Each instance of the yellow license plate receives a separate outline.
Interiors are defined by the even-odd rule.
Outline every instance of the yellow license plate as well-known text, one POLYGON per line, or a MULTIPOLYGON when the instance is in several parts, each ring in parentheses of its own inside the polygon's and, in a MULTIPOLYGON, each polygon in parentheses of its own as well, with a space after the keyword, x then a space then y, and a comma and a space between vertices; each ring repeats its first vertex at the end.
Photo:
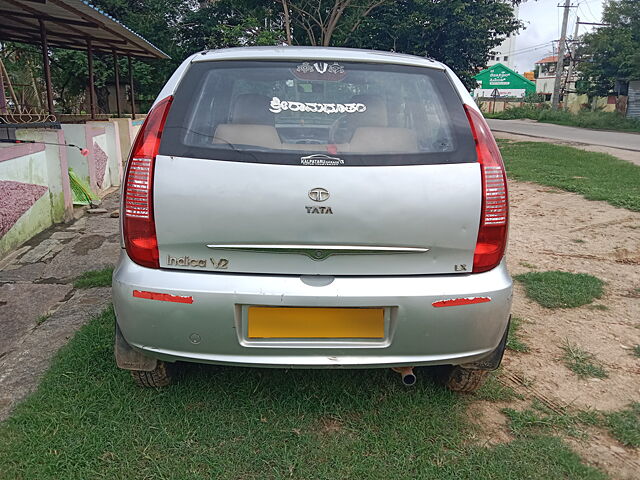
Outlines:
POLYGON ((248 338, 384 338, 384 308, 317 308, 295 307, 261 307, 253 306, 248 308, 248 338))

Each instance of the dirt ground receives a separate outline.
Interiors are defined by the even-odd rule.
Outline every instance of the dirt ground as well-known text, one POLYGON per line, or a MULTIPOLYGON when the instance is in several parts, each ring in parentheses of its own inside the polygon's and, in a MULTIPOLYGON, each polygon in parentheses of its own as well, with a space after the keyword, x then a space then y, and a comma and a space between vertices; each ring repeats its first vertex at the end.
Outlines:
MULTIPOLYGON (((498 443, 510 440, 506 419, 500 410, 506 406, 518 409, 529 405, 535 397, 551 408, 596 409, 602 411, 619 410, 640 399, 640 360, 632 354, 632 347, 640 343, 640 214, 599 202, 589 201, 578 195, 534 184, 510 182, 511 219, 508 255, 509 269, 512 275, 533 271, 557 270, 594 275, 606 282, 604 296, 591 305, 570 309, 547 309, 528 299, 521 285, 516 283, 512 313, 523 320, 520 337, 530 348, 529 354, 507 351, 500 380, 524 396, 526 400, 508 404, 475 401, 470 414, 479 419, 484 433, 482 443, 498 443), (609 378, 582 380, 563 365, 561 346, 566 339, 591 353, 602 362, 609 378), (593 304, 605 306, 606 310, 594 309, 593 304)), ((640 479, 640 456, 637 449, 625 448, 602 430, 594 430, 587 441, 566 438, 584 460, 604 470, 617 479, 640 479)))

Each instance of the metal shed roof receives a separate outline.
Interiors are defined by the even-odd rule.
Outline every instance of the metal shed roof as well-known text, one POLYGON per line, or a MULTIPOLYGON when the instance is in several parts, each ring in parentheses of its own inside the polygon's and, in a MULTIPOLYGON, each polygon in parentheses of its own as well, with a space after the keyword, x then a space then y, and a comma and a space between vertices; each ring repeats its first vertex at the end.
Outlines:
POLYGON ((137 57, 167 59, 168 55, 106 13, 83 0, 0 0, 0 40, 40 44, 40 21, 45 25, 49 46, 75 50, 87 50, 87 40, 91 41, 92 49, 99 52, 112 53, 137 57))

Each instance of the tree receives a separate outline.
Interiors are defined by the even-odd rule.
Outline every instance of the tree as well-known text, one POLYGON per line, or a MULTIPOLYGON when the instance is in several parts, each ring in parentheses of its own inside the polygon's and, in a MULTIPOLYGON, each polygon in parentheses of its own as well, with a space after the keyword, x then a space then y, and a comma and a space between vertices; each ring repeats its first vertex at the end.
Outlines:
MULTIPOLYGON (((274 0, 263 1, 259 0, 93 0, 93 2, 170 56, 170 60, 134 60, 134 71, 135 87, 138 93, 144 96, 155 96, 171 74, 186 57, 201 50, 239 46, 284 44, 284 34, 279 26, 281 13, 278 2, 274 0)), ((120 69, 123 75, 128 73, 127 67, 120 69)))
POLYGON ((616 81, 628 82, 630 80, 640 79, 640 3, 636 0, 613 0, 605 4, 603 15, 603 21, 606 25, 591 33, 585 34, 582 39, 582 45, 578 51, 579 65, 578 63, 579 77, 577 88, 579 93, 585 93, 591 96, 604 96, 614 91, 616 81))
POLYGON ((292 44, 295 38, 298 44, 317 46, 327 46, 332 45, 332 40, 335 33, 340 32, 344 34, 355 31, 370 13, 379 6, 392 3, 391 0, 280 0, 279 2, 282 6, 284 27, 287 34, 287 43, 292 44), (295 34, 297 26, 299 33, 295 34))
MULTIPOLYGON (((99 7, 130 28, 170 56, 171 60, 134 60, 134 72, 144 72, 144 74, 135 74, 136 89, 142 94, 157 93, 170 75, 186 56, 178 35, 179 27, 182 21, 189 13, 198 8, 198 2, 194 0, 92 0, 91 3, 99 7)), ((128 71, 120 69, 123 75, 128 71)))
MULTIPOLYGON (((11 102, 17 106, 16 111, 27 111, 33 108, 41 108, 45 103, 42 93, 44 89, 41 72, 41 56, 36 46, 10 42, 1 42, 0 47, 0 75, 5 75, 5 69, 8 76, 3 83, 11 102)), ((0 92, 1 95, 6 92, 0 92)))
POLYGON ((180 45, 184 52, 183 56, 205 49, 259 45, 275 45, 285 43, 286 38, 281 26, 279 2, 271 2, 244 0, 218 0, 203 3, 199 8, 190 12, 182 18, 176 32, 180 45))
POLYGON ((497 0, 401 0, 380 7, 367 18, 363 20, 359 28, 342 35, 337 42, 349 47, 372 48, 432 57, 449 65, 469 87, 473 86, 472 76, 486 66, 491 51, 509 35, 518 31, 522 26, 513 13, 512 4, 519 3, 497 0))
MULTIPOLYGON (((180 62, 189 55, 201 50, 235 46, 296 44, 305 45, 358 47, 430 56, 449 64, 469 86, 474 85, 471 77, 486 65, 490 52, 508 35, 516 32, 522 26, 513 15, 512 5, 520 0, 223 0, 91 0, 94 4, 110 14, 168 54, 171 60, 133 60, 135 91, 146 98, 154 97, 180 62)), ((66 112, 77 111, 83 104, 87 81, 86 52, 55 49, 52 54, 52 71, 57 104, 66 112)), ((96 53, 94 66, 96 87, 99 103, 106 104, 107 85, 114 84, 112 55, 96 53)), ((128 82, 128 68, 125 58, 120 58, 121 83, 128 82)))

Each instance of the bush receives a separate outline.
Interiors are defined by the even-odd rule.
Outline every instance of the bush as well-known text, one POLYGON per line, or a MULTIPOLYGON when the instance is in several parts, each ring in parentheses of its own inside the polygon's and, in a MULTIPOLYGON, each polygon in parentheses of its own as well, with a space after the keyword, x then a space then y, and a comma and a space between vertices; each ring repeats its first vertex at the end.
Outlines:
POLYGON ((525 95, 523 99, 524 102, 530 104, 537 104, 541 103, 545 101, 545 96, 542 94, 535 92, 528 91, 525 95))
POLYGON ((538 120, 542 122, 596 129, 631 131, 636 131, 640 132, 640 121, 633 119, 627 118, 620 114, 615 112, 600 112, 582 111, 577 114, 561 111, 546 110, 540 113, 538 120))
POLYGON ((509 119, 518 119, 527 118, 537 120, 542 112, 544 112, 543 108, 541 108, 534 104, 528 104, 521 107, 512 107, 505 110, 501 112, 490 114, 485 112, 485 117, 489 118, 502 119, 508 120, 509 119))

